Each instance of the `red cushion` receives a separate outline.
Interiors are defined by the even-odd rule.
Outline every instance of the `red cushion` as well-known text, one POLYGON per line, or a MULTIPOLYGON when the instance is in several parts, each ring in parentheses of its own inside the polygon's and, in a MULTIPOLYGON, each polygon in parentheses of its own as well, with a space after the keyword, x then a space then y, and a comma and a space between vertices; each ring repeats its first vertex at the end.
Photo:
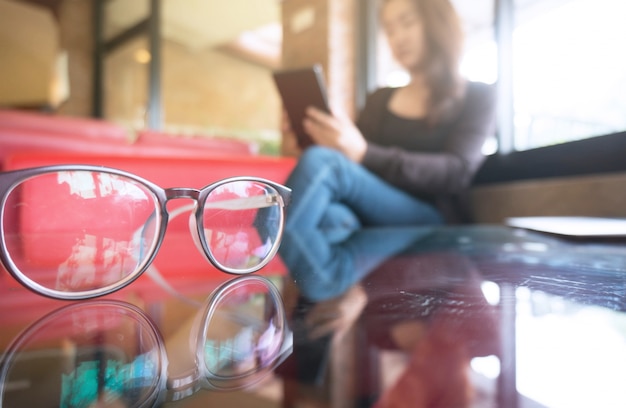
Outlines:
POLYGON ((126 143, 130 139, 125 128, 103 120, 73 117, 13 110, 0 110, 0 129, 7 130, 27 131, 43 135, 54 135, 74 139, 79 138, 91 140, 105 140, 111 142, 126 143))
POLYGON ((132 148, 130 144, 125 141, 113 140, 91 140, 77 135, 71 136, 66 135, 62 136, 29 129, 21 129, 5 128, 0 125, 0 163, 4 168, 4 163, 8 157, 21 152, 68 152, 72 153, 91 152, 97 152, 100 154, 120 154, 131 155, 132 148))
POLYGON ((206 146, 194 146, 175 143, 168 144, 148 143, 131 144, 125 141, 103 139, 93 140, 77 135, 72 136, 53 134, 26 129, 3 128, 0 124, 0 163, 2 167, 8 169, 4 163, 10 156, 38 154, 50 152, 54 154, 67 154, 80 158, 84 155, 101 155, 113 157, 121 157, 124 162, 139 157, 168 159, 173 158, 190 158, 201 159, 216 156, 230 156, 234 155, 238 157, 251 155, 248 146, 243 154, 232 153, 232 147, 221 151, 216 143, 211 149, 206 146))
POLYGON ((122 127, 103 120, 62 116, 13 110, 0 110, 0 167, 8 156, 22 152, 67 152, 77 154, 93 154, 130 157, 155 157, 170 158, 174 157, 193 158, 201 158, 218 155, 251 155, 258 153, 258 147, 255 143, 229 138, 172 136, 164 133, 151 131, 139 131, 137 140, 132 143, 126 130, 122 127))
POLYGON ((188 187, 201 188, 211 183, 228 177, 245 176, 262 177, 280 183, 284 183, 295 164, 295 159, 290 157, 256 156, 237 156, 233 155, 213 156, 204 158, 148 157, 121 157, 116 155, 84 154, 57 152, 48 153, 44 152, 26 152, 13 154, 5 160, 5 170, 60 164, 86 164, 106 166, 127 171, 160 185, 164 188, 175 187, 188 187))
POLYGON ((254 143, 232 138, 173 135, 149 130, 140 130, 135 144, 139 146, 155 146, 178 147, 193 148, 215 153, 226 154, 245 155, 258 153, 258 146, 254 143))

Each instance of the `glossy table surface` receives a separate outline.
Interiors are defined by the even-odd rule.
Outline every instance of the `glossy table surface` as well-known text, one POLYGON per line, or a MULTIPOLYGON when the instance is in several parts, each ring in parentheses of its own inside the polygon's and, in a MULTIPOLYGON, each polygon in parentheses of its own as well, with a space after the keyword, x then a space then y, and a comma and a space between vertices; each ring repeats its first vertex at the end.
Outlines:
POLYGON ((575 240, 508 227, 487 225, 458 227, 365 229, 352 232, 286 231, 278 257, 289 273, 263 272, 264 278, 256 275, 190 284, 146 273, 129 287, 94 301, 67 302, 43 298, 15 284, 6 272, 1 272, 0 327, 2 407, 129 406, 129 401, 145 401, 143 406, 332 407, 626 407, 626 241, 575 240), (259 332, 257 319, 270 321, 259 332), (207 338, 199 332, 212 332, 207 338))

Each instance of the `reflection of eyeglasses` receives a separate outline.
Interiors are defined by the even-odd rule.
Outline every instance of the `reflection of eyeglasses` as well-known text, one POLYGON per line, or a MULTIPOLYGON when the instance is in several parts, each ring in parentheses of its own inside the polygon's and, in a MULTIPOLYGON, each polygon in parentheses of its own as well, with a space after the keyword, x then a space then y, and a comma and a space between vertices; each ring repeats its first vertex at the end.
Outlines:
POLYGON ((197 314, 190 336, 184 336, 182 342, 166 352, 164 340, 153 322, 142 310, 126 302, 103 300, 75 303, 52 312, 23 331, 9 348, 0 364, 0 407, 52 405, 66 407, 106 406, 150 407, 189 396, 200 389, 230 390, 252 385, 267 376, 291 353, 292 335, 287 326, 284 308, 279 292, 268 279, 258 276, 243 276, 227 282, 214 291, 197 314), (186 359, 195 368, 184 367, 180 374, 172 365, 186 359), (176 359, 168 360, 167 353, 177 353, 176 359))
POLYGON ((0 173, 0 259, 10 273, 27 288, 46 296, 61 299, 85 299, 107 294, 126 286, 141 275, 151 264, 164 238, 169 215, 167 205, 170 200, 182 198, 194 200, 195 204, 189 223, 192 235, 197 246, 214 266, 227 273, 244 274, 259 270, 273 258, 281 240, 284 222, 284 207, 290 201, 290 190, 282 185, 260 178, 228 178, 200 189, 186 188, 162 188, 142 178, 120 170, 95 166, 77 165, 58 165, 0 173))

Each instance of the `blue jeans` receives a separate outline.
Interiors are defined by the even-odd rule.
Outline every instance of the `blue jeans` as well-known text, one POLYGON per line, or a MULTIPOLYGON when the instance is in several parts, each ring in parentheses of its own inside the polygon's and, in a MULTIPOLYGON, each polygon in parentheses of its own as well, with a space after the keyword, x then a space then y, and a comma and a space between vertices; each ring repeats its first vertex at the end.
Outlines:
POLYGON ((395 227, 388 228, 380 227, 376 228, 366 228, 356 231, 344 240, 332 243, 320 229, 285 230, 279 252, 281 257, 301 292, 308 300, 320 301, 336 297, 342 294, 355 284, 359 282, 382 264, 408 248, 428 238, 435 229, 431 227, 409 227, 405 228, 395 227))
POLYGON ((419 225, 436 225, 444 223, 441 214, 431 205, 386 182, 359 164, 353 162, 336 150, 319 146, 313 146, 305 150, 285 184, 293 190, 291 204, 287 207, 286 228, 291 230, 312 229, 332 230, 337 229, 345 230, 356 229, 362 226, 396 226, 419 225))

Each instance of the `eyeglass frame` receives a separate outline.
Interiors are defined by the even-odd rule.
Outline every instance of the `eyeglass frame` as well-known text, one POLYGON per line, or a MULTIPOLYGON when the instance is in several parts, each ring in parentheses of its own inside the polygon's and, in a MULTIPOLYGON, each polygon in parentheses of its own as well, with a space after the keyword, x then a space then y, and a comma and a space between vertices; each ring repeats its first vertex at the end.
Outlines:
POLYGON ((285 208, 291 201, 291 189, 283 185, 264 178, 243 176, 226 178, 207 185, 199 189, 178 187, 164 188, 142 177, 127 171, 105 166, 63 164, 57 165, 43 166, 0 172, 0 262, 15 279, 29 290, 47 297, 60 300, 81 300, 99 297, 115 292, 127 286, 141 276, 152 264, 164 240, 170 215, 166 204, 172 199, 192 199, 195 203, 193 210, 196 229, 190 231, 198 248, 212 265, 222 272, 234 275, 245 275, 260 270, 272 260, 278 251, 282 238, 285 222, 285 208), (44 287, 24 274, 13 261, 6 246, 4 223, 5 207, 6 201, 13 189, 25 180, 41 175, 66 171, 105 173, 126 178, 147 188, 155 197, 158 208, 157 217, 158 233, 144 260, 139 263, 133 272, 116 283, 97 289, 84 290, 79 292, 63 292, 44 287), (248 181, 266 184, 278 193, 270 204, 280 204, 281 215, 277 231, 276 239, 266 257, 258 265, 244 269, 229 268, 217 261, 209 248, 203 229, 203 213, 205 200, 212 191, 225 184, 238 181, 248 181))

